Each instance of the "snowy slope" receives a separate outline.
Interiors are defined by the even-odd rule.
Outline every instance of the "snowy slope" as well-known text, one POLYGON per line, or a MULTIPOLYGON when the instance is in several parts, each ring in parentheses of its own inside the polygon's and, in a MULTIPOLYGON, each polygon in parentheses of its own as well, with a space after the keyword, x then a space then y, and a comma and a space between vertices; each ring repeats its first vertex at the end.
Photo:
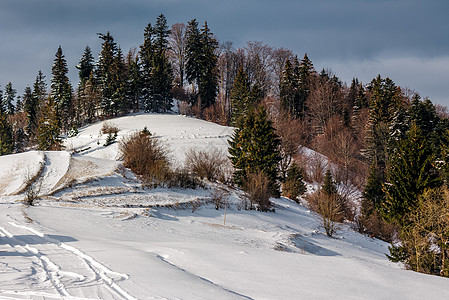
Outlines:
MULTIPOLYGON (((323 232, 317 215, 287 199, 274 199, 276 213, 264 213, 241 210, 239 191, 229 190, 226 224, 224 207, 216 211, 210 200, 214 188, 195 190, 143 189, 137 180, 115 160, 119 156, 116 144, 103 147, 105 136, 98 134, 103 124, 99 123, 81 129, 78 137, 68 139, 65 145, 74 149, 87 149, 71 156, 66 152, 36 152, 0 157, 0 169, 8 170, 9 176, 0 175, 0 299, 449 299, 449 280, 404 270, 401 265, 390 263, 386 257, 388 244, 356 233, 344 224, 335 238, 328 238, 323 232), (22 197, 20 190, 25 185, 23 169, 29 164, 41 185, 43 197, 36 206, 26 207, 17 201, 22 197)), ((225 149, 233 129, 202 121, 181 116, 140 114, 107 121, 119 127, 119 139, 146 126, 153 133, 166 142, 175 160, 182 163, 185 151, 192 147, 225 149)))

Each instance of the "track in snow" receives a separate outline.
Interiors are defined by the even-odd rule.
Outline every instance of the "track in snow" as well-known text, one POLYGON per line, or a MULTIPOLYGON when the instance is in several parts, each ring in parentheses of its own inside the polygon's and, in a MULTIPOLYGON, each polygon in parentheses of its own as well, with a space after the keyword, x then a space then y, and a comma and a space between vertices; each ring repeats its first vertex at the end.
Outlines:
MULTIPOLYGON (((0 239, 3 245, 9 245, 13 252, 8 251, 5 256, 20 257, 19 262, 16 261, 6 267, 24 273, 24 277, 33 276, 33 284, 28 287, 10 282, 0 283, 0 298, 20 299, 24 297, 33 299, 38 298, 97 299, 120 299, 129 300, 135 298, 120 287, 117 282, 129 279, 128 275, 115 272, 79 250, 50 236, 45 235, 29 227, 10 222, 7 229, 0 226, 0 239)), ((58 237, 62 239, 71 240, 67 237, 58 237)))

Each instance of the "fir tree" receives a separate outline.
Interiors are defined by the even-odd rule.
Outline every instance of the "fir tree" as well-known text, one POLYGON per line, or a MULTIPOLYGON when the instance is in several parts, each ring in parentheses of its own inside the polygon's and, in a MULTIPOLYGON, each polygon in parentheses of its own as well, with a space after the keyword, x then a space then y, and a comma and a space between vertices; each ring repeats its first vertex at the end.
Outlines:
POLYGON ((27 120, 26 132, 29 137, 33 137, 36 133, 38 122, 38 115, 39 105, 38 100, 35 96, 34 98, 32 91, 30 87, 26 87, 24 93, 23 98, 23 102, 24 110, 26 114, 27 120))
POLYGON ((51 90, 50 94, 55 105, 56 111, 60 118, 64 129, 67 130, 70 128, 72 121, 72 88, 67 75, 68 73, 67 63, 63 54, 61 46, 59 46, 55 56, 56 56, 52 69, 51 90))
POLYGON ((61 128, 61 122, 54 102, 52 97, 50 97, 43 109, 41 119, 39 120, 38 133, 38 149, 46 151, 51 150, 62 150, 61 128))
POLYGON ((139 60, 138 56, 134 55, 131 50, 128 54, 126 61, 128 73, 127 80, 126 97, 131 109, 135 111, 135 112, 139 110, 139 103, 141 99, 142 91, 142 77, 139 64, 139 60))
POLYGON ((237 125, 239 119, 243 117, 247 111, 248 105, 248 100, 250 96, 251 89, 249 79, 247 75, 242 66, 241 65, 238 71, 232 88, 230 97, 231 101, 231 121, 233 126, 237 125))
POLYGON ((325 176, 323 184, 321 187, 321 191, 324 193, 329 196, 338 194, 337 193, 337 188, 332 175, 331 171, 328 169, 325 174, 325 176))
POLYGON ((12 153, 14 148, 12 129, 11 125, 8 122, 6 114, 0 112, 0 155, 6 155, 12 153))
POLYGON ((12 83, 10 82, 6 84, 2 99, 1 111, 5 114, 8 115, 13 115, 15 111, 14 102, 16 94, 16 90, 12 87, 12 83))
POLYGON ((236 183, 241 187, 250 173, 257 172, 263 172, 267 177, 269 181, 269 190, 271 195, 275 196, 279 196, 279 187, 277 183, 278 175, 278 166, 280 159, 280 141, 264 108, 261 106, 255 111, 250 111, 236 130, 230 142, 229 152, 231 161, 235 169, 234 178, 236 183))
POLYGON ((168 45, 168 36, 170 32, 168 28, 165 16, 161 14, 157 19, 154 28, 150 24, 146 27, 144 35, 144 43, 141 47, 142 82, 143 86, 142 92, 146 111, 161 112, 167 111, 171 108, 172 94, 171 92, 173 79, 173 71, 167 57, 168 45))
POLYGON ((217 66, 218 58, 216 51, 218 47, 218 43, 211 32, 206 21, 201 30, 201 42, 202 48, 201 67, 201 71, 200 76, 198 81, 199 95, 200 101, 199 105, 201 109, 206 108, 211 106, 215 103, 215 99, 217 94, 218 84, 218 77, 217 66))
POLYGON ((297 163, 293 162, 287 171, 287 176, 286 180, 283 184, 283 195, 298 202, 298 197, 306 192, 307 189, 303 179, 302 169, 298 165, 297 163))
POLYGON ((383 187, 386 192, 386 198, 381 207, 385 219, 398 221, 401 224, 406 223, 405 216, 416 208, 418 204, 418 197, 428 188, 435 188, 442 184, 438 171, 435 166, 435 157, 431 146, 426 138, 416 124, 413 124, 407 135, 405 140, 399 142, 396 152, 392 156, 392 161, 391 166, 387 175, 387 182, 383 187))
POLYGON ((190 84, 195 83, 198 88, 198 95, 197 104, 201 110, 211 106, 215 103, 215 98, 217 93, 218 83, 218 77, 217 66, 218 58, 216 51, 218 47, 218 43, 210 31, 206 21, 200 32, 198 28, 198 24, 195 19, 188 23, 186 34, 186 77, 190 84))
POLYGON ((91 76, 94 71, 94 58, 92 54, 92 52, 89 46, 86 46, 83 54, 80 60, 78 65, 75 67, 79 70, 78 74, 79 78, 79 87, 78 85, 79 90, 83 90, 84 86, 88 79, 89 80, 91 76))
POLYGON ((101 92, 101 101, 100 105, 104 115, 112 115, 116 114, 116 103, 114 103, 114 97, 116 94, 118 84, 116 80, 116 57, 118 49, 113 37, 108 31, 106 34, 99 34, 99 36, 103 41, 97 68, 96 72, 96 76, 101 92))

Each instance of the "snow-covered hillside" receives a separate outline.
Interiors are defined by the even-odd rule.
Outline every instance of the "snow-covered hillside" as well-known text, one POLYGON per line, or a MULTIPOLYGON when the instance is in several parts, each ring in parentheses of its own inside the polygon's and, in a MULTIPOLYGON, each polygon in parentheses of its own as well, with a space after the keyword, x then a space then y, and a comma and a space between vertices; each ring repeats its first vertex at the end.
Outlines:
MULTIPOLYGON (((77 152, 32 152, 0 157, 0 299, 449 299, 449 280, 408 271, 386 259, 387 244, 356 233, 344 224, 335 238, 327 238, 316 214, 288 199, 273 199, 275 213, 265 213, 240 210, 239 191, 229 189, 228 207, 216 211, 211 201, 214 188, 193 190, 169 189, 143 189, 134 176, 120 165, 117 143, 104 147, 106 135, 100 134, 101 122, 79 130, 78 136, 68 139, 65 144, 68 150, 77 152), (34 207, 26 207, 20 202, 31 187, 43 196, 34 207)), ((120 128, 118 139, 146 127, 157 137, 165 142, 175 163, 183 163, 185 151, 193 147, 204 149, 218 148, 225 151, 233 129, 191 118, 175 115, 138 114, 106 121, 120 128)))

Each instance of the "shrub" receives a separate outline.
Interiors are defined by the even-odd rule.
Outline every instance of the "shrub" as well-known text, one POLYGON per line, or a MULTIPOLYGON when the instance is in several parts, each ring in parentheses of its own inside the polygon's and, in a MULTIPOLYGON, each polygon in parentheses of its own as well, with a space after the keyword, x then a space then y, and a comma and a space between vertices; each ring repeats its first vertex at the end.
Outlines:
POLYGON ((195 176, 190 173, 187 169, 183 168, 179 168, 168 172, 166 173, 165 180, 167 187, 172 188, 195 189, 202 185, 201 184, 195 176))
MULTIPOLYGON (((249 209, 254 209, 254 205, 258 203, 258 209, 261 211, 268 211, 271 207, 271 203, 269 199, 270 197, 270 192, 269 188, 270 186, 270 182, 267 176, 262 172, 257 172, 253 173, 249 173, 243 183, 243 188, 249 201, 250 201, 250 205, 249 209)), ((244 208, 247 209, 247 207, 244 208)))
POLYGON ((218 210, 222 207, 223 207, 225 201, 224 201, 229 195, 229 191, 228 191, 224 188, 219 188, 221 187, 217 188, 212 191, 210 196, 215 206, 215 209, 218 210))
POLYGON ((104 134, 112 134, 117 135, 119 128, 115 125, 111 123, 105 122, 104 122, 102 127, 101 129, 101 133, 104 134))
POLYGON ((124 166, 131 169, 136 174, 140 176, 146 182, 153 185, 159 185, 165 182, 170 172, 169 163, 166 151, 161 143, 146 132, 142 131, 142 132, 135 133, 121 141, 119 146, 123 156, 124 166))
POLYGON ((117 134, 116 132, 115 134, 109 133, 106 139, 104 146, 106 147, 116 142, 117 134))
POLYGON ((229 163, 228 159, 224 153, 215 147, 214 149, 206 151, 207 150, 201 150, 191 149, 186 155, 186 159, 185 164, 187 169, 200 178, 209 180, 210 181, 222 180, 226 177, 225 172, 226 165, 229 163))

